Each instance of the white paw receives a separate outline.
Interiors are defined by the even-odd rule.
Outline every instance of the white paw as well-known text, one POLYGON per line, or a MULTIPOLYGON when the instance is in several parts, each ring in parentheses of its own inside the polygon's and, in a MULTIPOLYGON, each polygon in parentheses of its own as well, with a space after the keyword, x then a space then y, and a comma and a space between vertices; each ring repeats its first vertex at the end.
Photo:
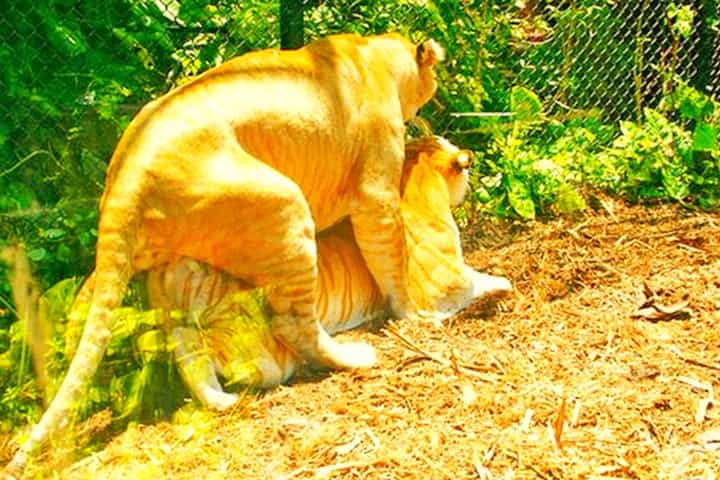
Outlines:
POLYGON ((239 395, 213 390, 208 390, 205 395, 205 404, 207 408, 217 411, 224 411, 236 404, 239 399, 239 395))
POLYGON ((348 369, 369 368, 377 364, 378 359, 375 349, 367 343, 361 342, 336 343, 332 348, 333 363, 338 367, 348 369))
POLYGON ((347 369, 368 368, 374 366, 377 362, 377 356, 374 348, 363 342, 340 342, 329 336, 325 330, 320 329, 315 338, 305 336, 301 337, 296 334, 290 337, 296 342, 288 342, 286 337, 284 342, 280 331, 278 340, 284 343, 301 358, 320 366, 335 369, 347 369))
POLYGON ((473 280, 473 297, 477 299, 488 300, 493 300, 501 297, 512 291, 512 286, 509 280, 503 277, 494 276, 474 271, 473 272, 472 276, 473 280))
POLYGON ((346 369, 347 368, 369 368, 377 364, 377 353, 373 347, 363 342, 349 342, 339 344, 342 349, 341 357, 346 369))

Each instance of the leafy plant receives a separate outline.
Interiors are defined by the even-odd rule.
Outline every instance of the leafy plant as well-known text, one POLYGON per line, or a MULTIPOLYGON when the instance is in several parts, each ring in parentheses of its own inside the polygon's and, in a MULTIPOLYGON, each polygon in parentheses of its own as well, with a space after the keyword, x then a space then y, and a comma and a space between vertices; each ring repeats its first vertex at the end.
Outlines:
POLYGON ((659 109, 644 109, 644 123, 621 122, 622 135, 615 140, 611 148, 601 156, 601 160, 613 174, 606 176, 604 181, 597 181, 598 185, 626 194, 630 200, 637 201, 652 199, 670 199, 682 202, 697 202, 700 206, 710 208, 718 205, 718 188, 720 184, 720 153, 718 146, 719 119, 717 105, 713 100, 679 81, 676 88, 662 103, 659 109), (680 114, 680 121, 673 121, 668 118, 676 112, 680 114))
MULTIPOLYGON (((496 120, 493 138, 488 154, 482 156, 477 168, 482 172, 474 198, 478 200, 486 200, 494 213, 503 216, 518 216, 524 219, 533 219, 538 215, 546 216, 555 213, 572 214, 585 209, 585 202, 575 186, 581 178, 573 166, 575 155, 569 155, 571 148, 568 133, 551 145, 542 147, 533 141, 532 133, 546 123, 542 105, 536 94, 524 87, 512 87, 510 95, 509 109, 512 115, 509 123, 496 120)), ((593 138, 587 130, 571 130, 573 136, 585 134, 586 146, 592 145, 593 138)), ((577 137, 577 144, 582 144, 581 138, 577 137)))
POLYGON ((495 214, 526 219, 555 214, 573 214, 586 209, 583 192, 589 188, 597 188, 623 195, 632 202, 668 200, 710 208, 718 206, 720 194, 720 150, 718 140, 720 129, 720 109, 711 98, 678 81, 676 88, 657 109, 645 108, 642 122, 620 121, 618 136, 613 136, 616 130, 592 118, 558 124, 544 118, 539 98, 528 90, 517 86, 511 89, 510 111, 513 115, 510 123, 495 119, 492 142, 477 164, 478 180, 473 198, 495 214), (549 143, 546 137, 535 134, 546 128, 558 137, 549 143), (679 120, 670 119, 678 114, 679 120))
MULTIPOLYGON (((106 408, 111 410, 115 427, 131 421, 151 421, 168 417, 182 402, 187 393, 171 359, 162 331, 162 317, 156 310, 148 311, 135 299, 130 306, 117 310, 114 331, 103 364, 88 392, 76 406, 78 418, 85 418, 106 408)), ((8 433, 20 425, 36 422, 42 412, 41 395, 32 373, 26 340, 19 321, 11 325, 5 340, 6 347, 0 357, 0 374, 0 430, 8 433)), ((44 312, 54 331, 46 363, 52 382, 48 392, 51 397, 70 364, 66 356, 67 342, 80 337, 73 329, 82 329, 83 325, 67 325, 67 316, 80 283, 77 278, 69 278, 54 285, 43 294, 44 312)), ((138 297, 131 294, 130 299, 138 297)))
POLYGON ((631 201, 668 198, 681 201, 688 197, 690 180, 687 169, 687 165, 691 158, 691 142, 689 134, 679 126, 671 122, 658 111, 649 108, 644 111, 645 123, 621 122, 621 136, 614 141, 611 149, 602 157, 615 175, 603 182, 603 186, 626 193, 631 201))

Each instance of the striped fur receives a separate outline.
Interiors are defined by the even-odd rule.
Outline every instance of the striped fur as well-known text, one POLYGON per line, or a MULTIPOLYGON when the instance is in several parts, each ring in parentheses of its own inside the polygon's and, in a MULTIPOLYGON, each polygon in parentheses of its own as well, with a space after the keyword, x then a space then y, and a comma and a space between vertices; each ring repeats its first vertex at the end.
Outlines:
MULTIPOLYGON (((250 286, 225 273, 189 259, 182 259, 150 270, 146 280, 150 305, 168 312, 180 310, 187 313, 185 322, 172 326, 172 333, 177 343, 176 360, 186 383, 195 396, 207 407, 220 410, 232 405, 238 397, 222 390, 216 374, 223 376, 230 382, 271 386, 287 380, 294 372, 300 360, 290 349, 273 337, 268 327, 269 313, 263 308, 262 297, 248 293, 250 286)), ((401 213, 404 217, 409 257, 410 294, 414 302, 423 308, 449 315, 466 306, 477 298, 505 293, 510 287, 505 279, 482 275, 465 265, 460 247, 458 230, 451 214, 451 206, 461 201, 466 191, 471 154, 438 137, 427 137, 407 144, 402 189, 401 213), (476 284, 479 277, 484 279, 481 285, 476 284)), ((367 268, 348 222, 344 222, 318 235, 319 280, 316 297, 316 310, 322 326, 330 333, 346 330, 385 314, 385 300, 367 268)))
POLYGON ((321 328, 316 316, 317 252, 315 234, 350 216, 356 241, 371 273, 398 316, 414 312, 407 287, 407 260, 398 192, 404 153, 404 125, 435 93, 434 67, 444 53, 432 40, 416 46, 396 33, 376 36, 335 35, 293 51, 264 50, 243 55, 211 70, 145 106, 126 129, 111 158, 101 203, 94 279, 85 285, 83 295, 91 297, 88 319, 77 352, 56 397, 6 470, 9 476, 21 472, 29 456, 65 423, 74 398, 82 395, 105 353, 113 323, 113 310, 120 305, 129 279, 137 272, 186 256, 215 267, 258 287, 269 287, 273 333, 303 358, 334 368, 370 367, 376 360, 374 349, 363 343, 337 343, 321 328))

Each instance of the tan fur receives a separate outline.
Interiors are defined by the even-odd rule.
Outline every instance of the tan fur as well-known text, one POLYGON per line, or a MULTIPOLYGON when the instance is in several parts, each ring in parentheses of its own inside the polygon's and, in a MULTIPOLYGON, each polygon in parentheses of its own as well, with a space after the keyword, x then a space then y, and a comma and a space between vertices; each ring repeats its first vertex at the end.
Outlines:
POLYGON ((407 259, 399 207, 399 188, 404 148, 404 124, 436 91, 433 66, 443 53, 432 41, 419 48, 397 34, 362 37, 354 35, 332 36, 295 51, 267 50, 244 55, 211 70, 144 107, 126 129, 111 159, 101 204, 94 280, 84 288, 86 296, 93 285, 89 317, 76 355, 54 401, 6 471, 22 471, 29 455, 66 421, 71 402, 83 392, 98 367, 110 337, 114 309, 119 306, 127 283, 134 273, 182 257, 194 258, 259 287, 272 287, 269 301, 273 314, 273 333, 302 357, 332 367, 368 367, 375 362, 375 350, 363 343, 338 344, 320 327, 315 310, 317 259, 315 235, 349 216, 356 241, 371 273, 398 316, 417 310, 408 300, 407 259))
MULTIPOLYGON (((186 384, 202 403, 211 408, 221 410, 232 405, 238 397, 222 391, 216 373, 233 382, 270 386, 287 380, 295 370, 300 359, 288 348, 273 337, 267 327, 268 315, 258 304, 258 300, 239 293, 251 287, 228 275, 187 258, 149 271, 146 283, 151 306, 168 311, 182 310, 189 313, 188 321, 175 327, 172 334, 177 342, 176 359, 186 384)), ((486 276, 484 285, 475 285, 477 273, 464 264, 459 244, 459 234, 450 210, 452 198, 458 199, 467 190, 467 171, 470 165, 470 152, 459 149, 445 140, 437 137, 428 137, 408 144, 403 178, 401 212, 405 220, 406 236, 409 252, 409 290, 413 301, 424 308, 451 314, 480 297, 505 293, 510 287, 504 278, 486 276)), ((318 236, 319 277, 316 308, 321 324, 330 333, 346 330, 385 314, 385 302, 362 257, 348 222, 344 222, 318 236)))

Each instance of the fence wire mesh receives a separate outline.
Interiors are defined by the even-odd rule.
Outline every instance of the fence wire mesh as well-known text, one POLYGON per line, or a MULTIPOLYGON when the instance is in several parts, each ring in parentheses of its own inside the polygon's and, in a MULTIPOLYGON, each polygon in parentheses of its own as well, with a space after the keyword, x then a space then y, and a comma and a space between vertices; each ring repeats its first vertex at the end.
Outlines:
POLYGON ((713 18, 715 20, 714 29, 712 38, 711 69, 708 92, 712 94, 716 98, 720 97, 720 34, 718 34, 718 18, 720 18, 720 3, 716 7, 713 18))
MULTIPOLYGON (((14 194, 0 197, 0 211, 7 212, 33 204, 54 205, 62 199, 96 198, 101 189, 107 160, 126 123, 144 103, 219 62, 249 50, 280 46, 279 0, 220 1, 194 0, 68 0, 39 2, 9 2, 1 15, 0 78, 0 189, 14 194)), ((396 29, 418 39, 431 36, 445 45, 449 58, 440 74, 441 91, 430 109, 433 125, 441 134, 468 127, 448 114, 454 112, 506 110, 510 86, 521 84, 537 92, 550 112, 562 115, 580 115, 589 110, 600 111, 606 120, 637 119, 643 106, 655 106, 675 76, 717 96, 720 91, 720 39, 717 22, 719 8, 713 0, 676 3, 665 0, 616 1, 604 0, 467 0, 333 1, 303 0, 306 41, 335 32, 375 33, 396 29)))
POLYGON ((718 45, 717 25, 711 20, 718 15, 712 2, 688 6, 684 9, 669 2, 643 0, 636 2, 588 2, 582 7, 571 1, 561 2, 535 9, 536 16, 529 15, 524 19, 527 44, 522 54, 525 67, 518 74, 522 82, 533 88, 552 105, 576 109, 600 108, 611 120, 639 118, 643 106, 655 106, 672 85, 673 77, 679 77, 702 90, 711 93, 718 89, 718 64, 706 61, 717 55, 718 45))

